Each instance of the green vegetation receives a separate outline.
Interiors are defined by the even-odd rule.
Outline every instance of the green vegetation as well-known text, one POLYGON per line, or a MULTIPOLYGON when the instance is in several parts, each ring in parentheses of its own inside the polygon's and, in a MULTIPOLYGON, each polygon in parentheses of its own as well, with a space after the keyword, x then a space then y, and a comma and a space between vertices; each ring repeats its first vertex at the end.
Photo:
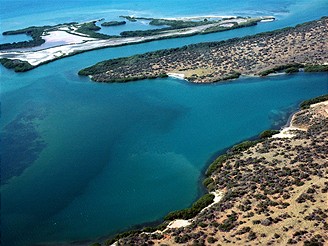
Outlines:
POLYGON ((266 76, 273 73, 280 72, 284 72, 289 73, 298 72, 299 70, 299 68, 303 68, 305 66, 302 64, 294 63, 290 63, 292 64, 289 64, 277 66, 271 69, 263 71, 258 74, 261 76, 266 76))
POLYGON ((223 79, 222 77, 222 80, 227 80, 236 79, 240 77, 241 73, 237 72, 235 72, 231 74, 227 76, 226 75, 223 79))
POLYGON ((15 59, 14 60, 5 58, 0 58, 0 63, 5 67, 9 69, 14 69, 15 72, 24 72, 30 70, 34 68, 31 64, 26 61, 23 61, 15 59))
POLYGON ((203 180, 203 184, 206 188, 207 187, 215 181, 210 177, 208 177, 203 180))
POLYGON ((328 72, 328 65, 306 65, 304 68, 304 72, 328 72))
POLYGON ((260 142, 260 140, 256 140, 252 141, 245 141, 236 145, 233 146, 229 151, 229 153, 236 154, 246 150, 250 148, 251 147, 255 146, 256 144, 260 142))
POLYGON ((228 232, 234 228, 237 224, 238 214, 233 211, 232 210, 232 214, 227 215, 227 219, 226 219, 220 224, 219 224, 218 228, 219 230, 224 232, 228 232))
POLYGON ((299 68, 295 67, 290 67, 292 68, 287 68, 285 71, 286 74, 296 73, 299 72, 299 68))
MULTIPOLYGON (((240 38, 233 38, 228 40, 217 42, 211 42, 195 44, 190 45, 179 48, 175 48, 146 53, 145 54, 122 58, 104 61, 96 64, 90 67, 84 69, 79 72, 79 75, 94 75, 104 73, 109 70, 114 70, 123 66, 130 66, 138 64, 137 68, 144 63, 150 60, 155 59, 173 54, 187 50, 192 52, 196 49, 200 52, 204 49, 205 51, 213 47, 218 47, 228 45, 232 45, 238 42, 242 42, 246 40, 272 36, 280 34, 285 32, 289 32, 292 28, 282 28, 284 29, 257 34, 253 36, 248 36, 240 38)), ((301 68, 305 65, 294 63, 290 64, 278 66, 272 69, 261 72, 260 75, 265 76, 271 73, 275 73, 277 71, 283 71, 290 68, 301 68)), ((227 76, 222 79, 233 79, 239 77, 239 73, 235 72, 234 74, 227 76)), ((108 82, 112 82, 114 80, 110 79, 108 82)), ((100 81, 106 81, 106 77, 105 79, 100 81)), ((93 80, 97 81, 95 77, 93 80)), ((126 81, 126 79, 123 80, 126 81)))
POLYGON ((110 239, 106 240, 105 245, 107 246, 111 245, 120 239, 123 238, 133 235, 139 234, 143 232, 151 233, 156 231, 159 230, 163 230, 167 227, 168 223, 169 222, 164 221, 164 222, 156 226, 152 227, 145 227, 141 229, 137 230, 132 230, 121 233, 117 235, 110 239))
POLYGON ((86 35, 93 38, 104 39, 108 39, 114 37, 104 34, 95 32, 98 31, 102 28, 96 26, 96 22, 98 21, 94 21, 92 22, 84 23, 80 25, 80 27, 75 31, 86 35))
POLYGON ((41 36, 47 27, 29 27, 27 28, 15 31, 8 31, 3 33, 3 35, 8 35, 25 34, 32 37, 32 39, 33 40, 10 43, 0 44, 0 50, 8 49, 21 48, 26 48, 33 47, 41 45, 45 42, 45 40, 41 38, 41 36))
POLYGON ((263 139, 269 138, 278 133, 279 133, 279 130, 267 130, 263 131, 259 136, 262 140, 263 139))
POLYGON ((223 165, 223 163, 231 156, 228 154, 224 154, 216 158, 216 160, 211 163, 206 172, 206 175, 209 176, 215 171, 223 165))
POLYGON ((144 30, 128 31, 124 31, 119 34, 123 37, 132 37, 149 36, 156 35, 163 31, 170 30, 169 28, 163 28, 161 29, 144 30))
MULTIPOLYGON (((0 50, 11 49, 24 48, 28 48, 42 45, 45 41, 41 36, 47 32, 56 30, 58 27, 65 26, 77 25, 79 23, 74 22, 70 23, 59 24, 54 26, 32 26, 27 28, 11 31, 7 31, 2 34, 4 35, 8 35, 25 34, 32 37, 32 40, 19 42, 0 44, 0 50)), ((96 21, 85 23, 80 25, 76 32, 87 35, 93 38, 104 39, 114 38, 119 36, 112 36, 104 34, 99 33, 95 32, 98 31, 102 28, 96 26, 96 21)), ((122 23, 126 21, 121 22, 116 23, 122 23)))
POLYGON ((327 94, 325 95, 324 95, 311 99, 303 101, 300 105, 301 109, 306 109, 310 108, 310 105, 325 101, 327 101, 328 99, 328 94, 327 94))
POLYGON ((126 21, 112 21, 108 22, 104 22, 100 25, 103 26, 107 27, 110 26, 114 26, 125 25, 126 23, 126 21))
POLYGON ((165 29, 168 30, 185 28, 199 26, 207 24, 216 23, 219 21, 209 21, 205 19, 201 21, 178 20, 161 19, 151 18, 138 17, 126 16, 121 16, 119 17, 124 18, 130 21, 135 22, 138 20, 146 20, 150 21, 148 25, 159 26, 168 26, 168 28, 158 29, 154 29, 157 30, 161 30, 165 29))
POLYGON ((277 66, 271 69, 263 71, 258 75, 262 76, 266 76, 273 73, 280 72, 284 72, 288 74, 293 73, 299 72, 300 67, 301 68, 304 68, 304 72, 327 72, 328 70, 328 65, 306 65, 294 63, 295 64, 289 64, 277 66))
POLYGON ((205 20, 201 21, 192 21, 176 20, 158 19, 151 19, 150 23, 149 23, 150 25, 161 26, 168 26, 172 29, 178 29, 191 27, 200 26, 204 25, 209 24, 217 23, 219 21, 209 21, 205 20))
POLYGON ((67 25, 78 24, 74 22, 72 23, 66 23, 53 26, 39 26, 41 27, 36 26, 32 26, 27 28, 11 31, 9 31, 3 32, 3 35, 8 35, 25 34, 32 37, 32 39, 33 40, 10 43, 0 44, 0 50, 11 49, 24 48, 28 48, 42 45, 45 41, 41 36, 46 31, 50 31, 55 29, 60 26, 65 25, 67 25))
POLYGON ((103 61, 96 64, 90 67, 83 69, 78 72, 79 75, 83 75, 85 76, 92 75, 100 73, 105 72, 110 69, 117 69, 125 65, 131 65, 137 63, 142 59, 143 55, 135 55, 125 58, 120 58, 109 60, 103 61))
MULTIPOLYGON (((148 30, 140 31, 142 30, 132 31, 126 31, 121 33, 121 36, 126 37, 145 36, 149 36, 159 34, 160 32, 179 29, 186 28, 201 26, 211 24, 219 23, 221 21, 209 21, 205 19, 201 21, 176 20, 161 19, 147 18, 140 18, 125 16, 120 16, 129 20, 132 19, 135 21, 139 19, 150 20, 149 24, 156 26, 168 26, 163 28, 158 29, 148 30)), ((246 21, 248 22, 238 24, 237 22, 233 22, 233 18, 232 21, 234 26, 230 27, 225 27, 219 26, 210 27, 204 31, 199 34, 205 34, 214 32, 218 32, 232 29, 251 26, 256 25, 260 19, 251 19, 246 21)))
POLYGON ((201 210, 209 205, 214 202, 213 201, 215 196, 212 194, 206 194, 203 196, 193 204, 192 204, 191 208, 189 208, 172 212, 167 215, 164 219, 166 220, 185 219, 190 219, 197 215, 201 210))
POLYGON ((149 30, 141 30, 129 31, 125 31, 119 34, 123 37, 149 36, 156 35, 162 33, 163 31, 167 31, 185 28, 199 26, 207 24, 214 23, 215 22, 201 21, 192 21, 172 20, 161 19, 145 18, 134 18, 134 20, 141 19, 146 20, 150 20, 150 25, 159 26, 168 26, 166 27, 149 30))
POLYGON ((137 18, 130 16, 120 16, 118 17, 124 18, 131 22, 136 22, 137 20, 137 18))
MULTIPOLYGON (((119 58, 111 60, 100 62, 90 67, 83 69, 78 72, 79 75, 84 76, 94 75, 105 72, 110 69, 118 69, 122 66, 136 64, 140 62, 140 60, 143 60, 146 55, 151 53, 148 53, 140 55, 135 55, 130 57, 124 58, 119 58)), ((155 76, 149 76, 129 77, 115 78, 107 80, 105 81, 108 82, 117 82, 121 83, 133 81, 137 80, 150 79, 160 78, 164 78, 168 77, 168 75, 164 73, 162 73, 155 76)), ((157 53, 153 55, 157 56, 157 53)))
POLYGON ((233 21, 230 23, 234 25, 230 27, 229 27, 219 26, 221 25, 210 27, 203 31, 201 34, 206 34, 215 32, 219 32, 229 30, 246 27, 255 26, 259 20, 260 19, 252 19, 250 20, 246 21, 248 22, 238 24, 237 22, 233 22, 233 21))

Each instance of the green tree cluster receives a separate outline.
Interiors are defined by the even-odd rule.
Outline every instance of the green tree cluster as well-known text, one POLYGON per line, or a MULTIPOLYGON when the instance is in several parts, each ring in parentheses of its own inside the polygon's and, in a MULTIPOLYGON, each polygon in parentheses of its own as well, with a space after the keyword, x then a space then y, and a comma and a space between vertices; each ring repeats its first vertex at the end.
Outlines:
POLYGON ((192 205, 190 208, 188 208, 181 210, 171 212, 163 219, 167 220, 184 219, 190 219, 194 217, 204 208, 213 203, 214 197, 214 195, 212 194, 206 194, 203 196, 198 200, 194 203, 192 205))

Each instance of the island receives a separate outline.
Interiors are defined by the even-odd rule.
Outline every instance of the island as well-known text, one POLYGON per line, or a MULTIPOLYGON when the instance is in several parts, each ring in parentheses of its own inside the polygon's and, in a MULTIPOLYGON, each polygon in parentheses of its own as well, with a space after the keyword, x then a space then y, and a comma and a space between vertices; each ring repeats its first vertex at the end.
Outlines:
POLYGON ((134 56, 103 61, 97 64, 79 71, 79 75, 90 76, 93 81, 100 82, 124 82, 161 77, 170 76, 186 79, 190 82, 201 83, 209 83, 237 78, 241 75, 254 76, 264 76, 271 73, 282 72, 291 73, 301 71, 309 72, 322 71, 328 71, 328 48, 327 44, 328 36, 328 17, 324 17, 319 20, 309 22, 292 27, 241 38, 234 38, 229 40, 218 42, 201 43, 173 49, 162 50, 134 56))
MULTIPOLYGON (((98 32, 102 29, 95 24, 102 20, 96 20, 83 23, 68 23, 51 26, 30 27, 18 30, 3 32, 4 35, 26 34, 32 37, 32 41, 2 44, 0 46, 0 63, 8 68, 13 69, 17 72, 24 72, 46 63, 69 56, 92 50, 110 47, 140 43, 163 39, 185 37, 194 35, 218 32, 255 25, 262 21, 271 21, 275 17, 258 17, 254 18, 244 17, 218 18, 214 20, 203 19, 191 21, 187 19, 151 19, 150 25, 158 26, 159 28, 143 31, 139 30, 125 31, 118 35, 109 35, 98 32), (21 49, 26 48, 37 47, 40 46, 40 49, 21 49), (44 49, 41 44, 49 44, 44 49)), ((135 21, 146 18, 124 17, 131 21, 135 21)), ((108 23, 112 25, 113 21, 108 23)))
POLYGON ((101 23, 101 26, 114 26, 125 25, 126 23, 126 21, 112 21, 108 22, 105 22, 101 23))
POLYGON ((129 231, 94 245, 242 245, 324 245, 328 240, 328 214, 327 201, 328 183, 327 179, 328 157, 328 95, 324 95, 317 98, 306 101, 301 104, 301 110, 294 114, 289 125, 280 131, 267 130, 260 134, 257 140, 243 142, 234 146, 224 154, 216 158, 206 171, 206 177, 203 183, 209 192, 197 201, 189 208, 169 213, 164 219, 163 223, 158 226, 129 231))

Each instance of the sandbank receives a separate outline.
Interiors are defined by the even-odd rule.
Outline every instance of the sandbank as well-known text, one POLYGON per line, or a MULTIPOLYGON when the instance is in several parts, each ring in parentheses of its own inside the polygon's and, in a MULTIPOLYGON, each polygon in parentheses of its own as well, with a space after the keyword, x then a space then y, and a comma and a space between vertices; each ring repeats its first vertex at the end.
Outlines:
MULTIPOLYGON (((133 44, 140 43, 173 37, 194 35, 205 32, 208 29, 219 27, 233 27, 232 22, 241 23, 247 22, 249 18, 238 18, 234 16, 214 16, 200 16, 188 17, 170 18, 173 19, 180 19, 185 20, 189 19, 193 20, 209 18, 234 18, 230 20, 223 20, 216 23, 211 23, 193 27, 170 30, 164 30, 160 33, 149 36, 127 37, 122 37, 107 39, 98 39, 89 37, 84 34, 76 32, 77 28, 76 26, 63 26, 58 28, 57 30, 45 32, 42 37, 47 45, 43 48, 41 45, 40 49, 22 50, 0 50, 0 58, 15 59, 27 62, 33 66, 37 66, 61 58, 83 52, 96 49, 133 44)), ((258 21, 262 18, 261 16, 258 21)))
POLYGON ((63 30, 64 31, 55 31, 47 32, 46 34, 42 35, 42 37, 45 41, 49 43, 58 42, 62 42, 66 44, 71 44, 82 43, 86 41, 95 40, 94 38, 84 37, 76 35, 71 34, 63 30))
POLYGON ((222 22, 219 23, 211 24, 175 30, 165 31, 159 34, 150 36, 141 37, 137 37, 119 38, 103 40, 87 38, 75 35, 70 34, 66 35, 61 31, 56 31, 56 33, 49 37, 48 40, 53 42, 59 39, 59 37, 67 38, 67 41, 80 41, 80 43, 71 43, 55 47, 46 48, 41 50, 31 51, 0 51, 0 58, 17 59, 29 62, 33 66, 37 66, 44 63, 73 54, 96 49, 125 45, 145 42, 159 39, 185 35, 196 34, 205 30, 212 27, 222 24, 222 22), (77 36, 74 39, 70 36, 77 36))

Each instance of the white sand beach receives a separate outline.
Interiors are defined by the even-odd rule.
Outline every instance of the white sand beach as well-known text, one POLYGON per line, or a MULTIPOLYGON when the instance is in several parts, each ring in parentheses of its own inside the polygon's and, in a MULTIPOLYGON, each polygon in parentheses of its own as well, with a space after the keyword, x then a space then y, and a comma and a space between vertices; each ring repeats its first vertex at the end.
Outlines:
POLYGON ((295 133, 292 131, 299 130, 304 130, 296 127, 288 126, 290 127, 286 127, 282 129, 279 133, 272 136, 272 138, 291 138, 295 136, 295 133))
MULTIPOLYGON (((304 131, 307 129, 300 127, 298 127, 294 125, 293 124, 294 115, 289 126, 283 128, 279 133, 272 136, 272 138, 291 138, 295 136, 295 132, 296 130, 300 131, 304 131)), ((317 111, 321 114, 326 117, 328 117, 328 101, 324 101, 326 102, 321 102, 314 104, 310 105, 310 108, 317 108, 317 111)))
POLYGON ((178 228, 188 226, 191 224, 191 221, 187 220, 178 219, 173 221, 166 227, 169 228, 178 228))
POLYGON ((168 76, 174 78, 178 79, 185 80, 185 75, 180 73, 167 73, 168 76))

